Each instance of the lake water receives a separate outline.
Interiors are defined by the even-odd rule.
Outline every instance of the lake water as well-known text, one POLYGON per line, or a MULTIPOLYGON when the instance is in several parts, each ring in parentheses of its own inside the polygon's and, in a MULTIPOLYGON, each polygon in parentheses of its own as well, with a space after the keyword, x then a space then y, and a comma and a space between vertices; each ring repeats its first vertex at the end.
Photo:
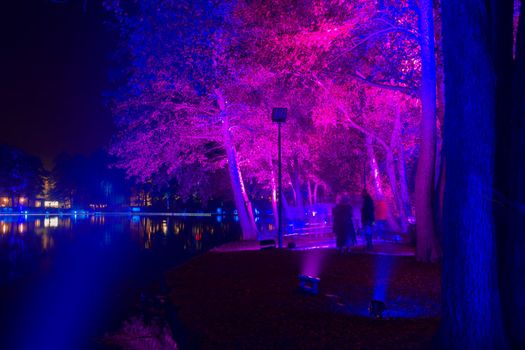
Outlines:
POLYGON ((104 333, 115 330, 123 320, 139 311, 136 305, 140 295, 145 293, 153 286, 162 289, 162 273, 198 254, 223 243, 239 239, 240 231, 238 223, 223 216, 197 217, 109 215, 73 215, 69 216, 0 216, 0 331, 0 349, 91 349, 96 347, 104 333))

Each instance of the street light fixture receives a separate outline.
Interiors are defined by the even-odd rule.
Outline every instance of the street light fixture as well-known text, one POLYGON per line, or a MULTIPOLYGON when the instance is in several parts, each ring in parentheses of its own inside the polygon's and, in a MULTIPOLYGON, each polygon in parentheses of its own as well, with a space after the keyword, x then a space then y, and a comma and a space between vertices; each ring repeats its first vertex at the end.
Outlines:
POLYGON ((281 135, 281 124, 286 121, 287 113, 287 108, 278 107, 272 109, 272 121, 278 123, 278 197, 277 195, 278 203, 278 247, 281 248, 283 247, 282 242, 282 186, 282 168, 281 135))

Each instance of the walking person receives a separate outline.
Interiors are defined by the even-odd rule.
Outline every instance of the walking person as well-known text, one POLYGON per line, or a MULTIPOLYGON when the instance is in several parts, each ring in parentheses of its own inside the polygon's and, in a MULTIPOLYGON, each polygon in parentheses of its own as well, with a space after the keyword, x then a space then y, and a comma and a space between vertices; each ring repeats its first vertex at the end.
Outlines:
POLYGON ((363 233, 365 237, 367 245, 367 250, 373 250, 372 237, 372 226, 375 220, 374 213, 374 204, 372 199, 368 192, 364 189, 362 193, 363 203, 361 213, 362 225, 363 233))
POLYGON ((332 210, 333 218, 333 231, 336 237, 336 246, 339 251, 343 253, 349 250, 349 246, 356 244, 356 235, 352 218, 352 209, 348 195, 344 194, 338 198, 338 202, 332 210))

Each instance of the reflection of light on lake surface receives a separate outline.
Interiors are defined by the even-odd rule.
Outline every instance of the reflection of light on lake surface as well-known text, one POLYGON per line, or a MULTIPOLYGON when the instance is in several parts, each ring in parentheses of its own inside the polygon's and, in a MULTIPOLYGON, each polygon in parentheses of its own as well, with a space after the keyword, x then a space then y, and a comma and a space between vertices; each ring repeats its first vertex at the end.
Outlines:
POLYGON ((43 251, 47 251, 53 248, 54 243, 53 239, 54 238, 47 233, 44 233, 42 236, 41 240, 42 248, 43 251))
POLYGON ((58 217, 46 217, 44 220, 44 227, 55 228, 56 228, 59 226, 59 222, 58 217))
POLYGON ((1 349, 72 349, 97 348, 91 342, 113 326, 113 322, 120 322, 121 310, 130 310, 130 295, 156 282, 163 272, 183 262, 202 251, 208 250, 219 244, 238 239, 240 235, 240 229, 231 216, 225 216, 220 224, 212 217, 175 217, 164 215, 146 216, 114 215, 98 216, 78 214, 75 220, 73 215, 31 215, 25 220, 23 215, 0 215, 0 301, 0 321, 2 325, 1 349), (11 341, 18 346, 3 346, 11 341), (9 293, 3 293, 4 288, 8 289, 9 293))

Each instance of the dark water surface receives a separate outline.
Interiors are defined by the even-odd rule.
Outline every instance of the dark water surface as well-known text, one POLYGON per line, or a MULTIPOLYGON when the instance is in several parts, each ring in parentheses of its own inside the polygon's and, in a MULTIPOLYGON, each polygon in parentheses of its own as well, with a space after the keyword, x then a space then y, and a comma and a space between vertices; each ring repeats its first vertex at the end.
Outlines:
POLYGON ((68 216, 0 216, 0 349, 97 349, 103 335, 118 328, 124 319, 138 312, 137 301, 153 285, 161 289, 163 272, 214 246, 240 238, 240 230, 237 223, 224 217, 133 216, 127 215, 72 215, 68 216))

